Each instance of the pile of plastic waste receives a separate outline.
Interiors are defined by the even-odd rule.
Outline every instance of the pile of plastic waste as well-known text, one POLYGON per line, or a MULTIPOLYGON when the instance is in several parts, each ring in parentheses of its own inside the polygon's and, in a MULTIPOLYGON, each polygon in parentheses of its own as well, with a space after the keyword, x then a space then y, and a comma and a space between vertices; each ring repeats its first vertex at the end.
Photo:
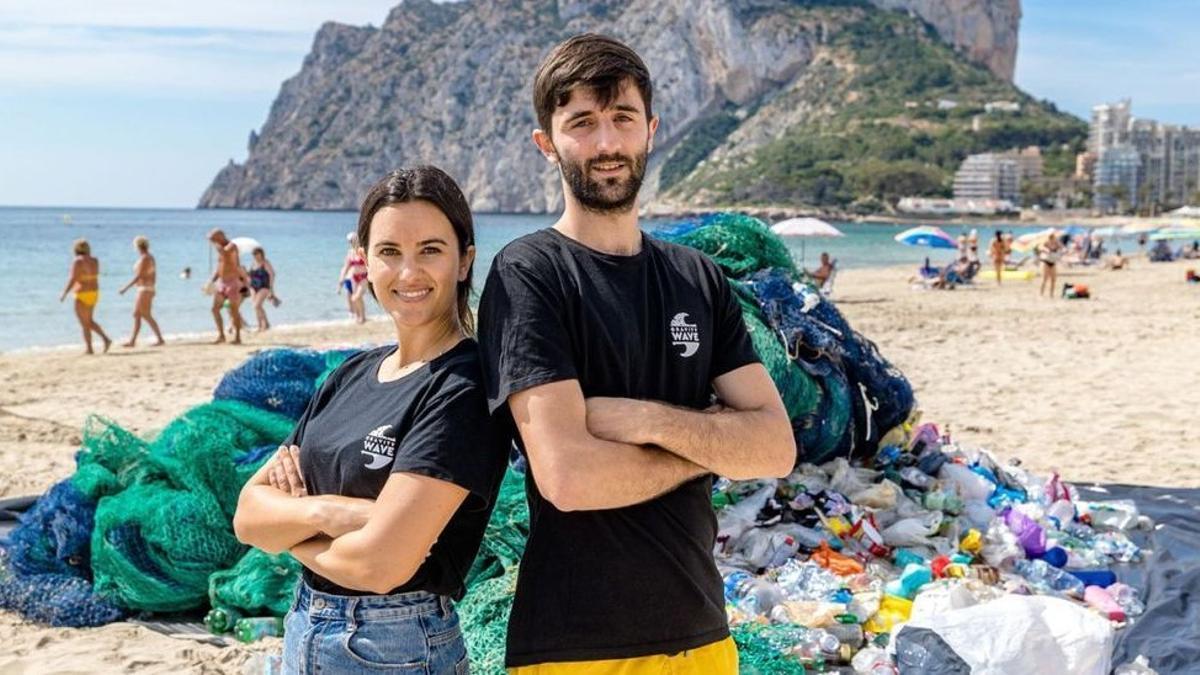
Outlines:
POLYGON ((1086 502, 1056 475, 1044 480, 1014 465, 1000 465, 988 452, 960 447, 927 423, 907 430, 901 442, 885 446, 861 467, 839 458, 821 465, 801 464, 787 479, 718 483, 714 489, 719 531, 716 557, 724 578, 728 609, 746 672, 800 673, 848 666, 858 673, 963 672, 990 665, 994 672, 1039 672, 1038 665, 1055 664, 1056 672, 1108 674, 1114 629, 1143 612, 1136 590, 1117 581, 1111 566, 1138 560, 1142 554, 1126 532, 1149 525, 1132 501, 1086 502), (963 670, 943 670, 961 661, 963 670))

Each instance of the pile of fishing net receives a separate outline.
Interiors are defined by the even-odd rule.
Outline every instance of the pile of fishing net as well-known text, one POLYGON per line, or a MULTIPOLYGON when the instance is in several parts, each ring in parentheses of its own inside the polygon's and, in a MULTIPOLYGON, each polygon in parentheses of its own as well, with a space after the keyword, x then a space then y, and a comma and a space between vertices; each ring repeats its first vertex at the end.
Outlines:
POLYGON ((241 487, 290 432, 321 378, 344 360, 349 352, 319 352, 281 349, 259 353, 223 377, 212 402, 194 407, 172 421, 152 439, 144 439, 97 415, 86 421, 75 474, 43 495, 7 538, 0 573, 0 606, 35 620, 58 626, 94 626, 140 612, 168 613, 201 609, 212 603, 227 603, 247 613, 285 612, 300 567, 293 560, 250 551, 235 539, 231 522, 241 487))

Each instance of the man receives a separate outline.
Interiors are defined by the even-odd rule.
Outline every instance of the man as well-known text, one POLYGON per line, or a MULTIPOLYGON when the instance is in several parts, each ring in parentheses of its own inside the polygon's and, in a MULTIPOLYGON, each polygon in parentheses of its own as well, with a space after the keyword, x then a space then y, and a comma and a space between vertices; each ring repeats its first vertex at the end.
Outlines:
POLYGON ((213 301, 211 309, 218 332, 217 338, 212 344, 218 344, 226 342, 221 311, 223 304, 228 300, 231 321, 234 329, 232 344, 241 344, 240 333, 242 325, 239 307, 242 299, 241 293, 244 273, 240 265, 238 248, 236 244, 228 240, 224 232, 219 229, 213 229, 207 238, 217 251, 217 260, 216 269, 210 281, 213 289, 213 301))
POLYGON ((639 56, 620 42, 589 33, 557 45, 538 69, 533 88, 538 125, 532 139, 545 158, 560 169, 566 209, 554 226, 511 242, 495 259, 479 306, 480 335, 490 407, 509 406, 529 468, 527 480, 531 531, 520 572, 509 626, 506 664, 514 674, 637 672, 737 673, 737 654, 726 623, 721 578, 711 557, 717 531, 711 504, 712 474, 738 479, 787 475, 796 460, 795 441, 779 394, 752 348, 736 298, 718 267, 698 252, 645 237, 639 229, 636 202, 658 121, 652 114, 650 77, 639 56))
POLYGON ((833 273, 834 266, 828 252, 822 252, 820 255, 820 266, 809 274, 816 283, 818 287, 823 287, 833 273))

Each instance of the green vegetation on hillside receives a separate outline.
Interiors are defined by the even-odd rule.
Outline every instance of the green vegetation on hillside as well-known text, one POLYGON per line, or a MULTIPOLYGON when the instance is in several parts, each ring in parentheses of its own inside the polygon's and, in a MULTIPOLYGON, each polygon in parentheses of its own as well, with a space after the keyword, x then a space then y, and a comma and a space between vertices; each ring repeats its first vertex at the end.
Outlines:
MULTIPOLYGON (((852 10, 859 16, 831 35, 827 63, 813 62, 800 96, 822 112, 786 129, 777 139, 743 152, 726 144, 722 160, 700 163, 712 150, 721 146, 740 123, 728 111, 697 125, 669 156, 662 173, 669 198, 716 205, 795 204, 867 210, 905 195, 949 196, 954 172, 968 154, 1039 146, 1046 156, 1046 175, 1064 176, 1073 171, 1074 153, 1084 146, 1087 124, 1030 97, 982 67, 970 63, 939 40, 929 25, 898 13, 874 10, 852 10), (1005 100, 1020 104, 1019 112, 985 112, 986 103, 1005 100)), ((769 101, 762 104, 759 114, 778 114, 769 101)))

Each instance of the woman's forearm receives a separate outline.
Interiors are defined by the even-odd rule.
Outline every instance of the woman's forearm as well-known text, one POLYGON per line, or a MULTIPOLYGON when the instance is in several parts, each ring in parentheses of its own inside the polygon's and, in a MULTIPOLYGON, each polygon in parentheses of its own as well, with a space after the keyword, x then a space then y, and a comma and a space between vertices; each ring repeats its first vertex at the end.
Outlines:
POLYGON ((247 485, 241 492, 233 522, 234 530, 238 540, 270 553, 279 553, 321 533, 320 520, 320 499, 315 497, 294 497, 270 485, 247 485))

